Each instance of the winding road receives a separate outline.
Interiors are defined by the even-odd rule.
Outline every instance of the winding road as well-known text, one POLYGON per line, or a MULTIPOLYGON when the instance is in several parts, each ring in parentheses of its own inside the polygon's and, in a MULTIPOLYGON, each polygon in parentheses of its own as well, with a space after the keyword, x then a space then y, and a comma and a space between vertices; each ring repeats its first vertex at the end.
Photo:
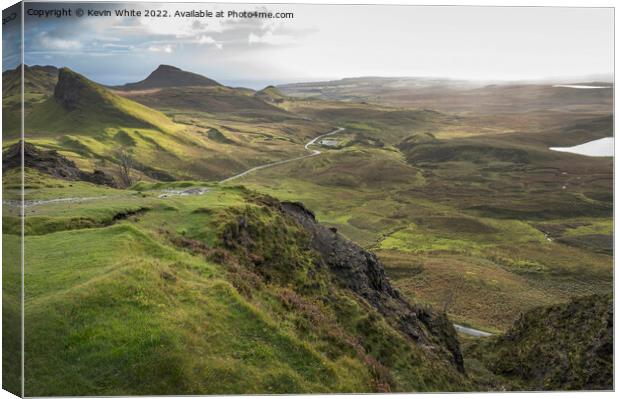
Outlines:
MULTIPOLYGON (((278 165, 319 155, 322 152, 318 150, 311 150, 309 147, 313 145, 321 138, 335 134, 345 130, 344 128, 338 128, 330 132, 316 137, 305 144, 304 148, 312 153, 305 155, 257 166, 235 175, 219 181, 220 184, 239 178, 255 171, 278 165)), ((24 208, 56 203, 73 203, 89 201, 108 198, 112 198, 109 196, 99 196, 97 197, 58 198, 43 200, 26 200, 22 202, 18 200, 4 200, 2 204, 18 207, 23 204, 24 208)), ((197 191, 187 190, 183 191, 179 190, 161 190, 165 193, 160 195, 160 199, 175 195, 200 195, 207 191, 207 189, 201 189, 197 191)))
POLYGON ((83 202, 101 199, 120 198, 124 196, 98 196, 96 197, 76 197, 58 198, 42 200, 24 200, 23 202, 19 200, 3 200, 3 205, 14 207, 19 207, 23 206, 25 208, 36 206, 59 203, 74 203, 83 202))
MULTIPOLYGON (((268 168, 274 166, 319 155, 322 152, 318 150, 312 150, 310 147, 315 144, 319 140, 325 137, 336 134, 346 129, 344 128, 340 127, 335 130, 325 134, 316 137, 305 144, 304 148, 312 153, 305 155, 257 166, 235 175, 222 180, 219 182, 220 184, 228 182, 244 176, 255 171, 268 168)), ((491 333, 463 326, 455 323, 453 325, 456 331, 468 335, 475 337, 486 337, 494 335, 491 333)))
MULTIPOLYGON (((316 156, 322 153, 318 150, 313 150, 309 148, 322 138, 342 132, 345 128, 340 127, 330 132, 320 135, 312 139, 304 145, 304 149, 312 153, 304 155, 270 163, 254 167, 232 176, 218 182, 221 184, 240 178, 255 171, 291 162, 316 156)), ((108 198, 112 198, 109 196, 100 196, 96 197, 66 198, 60 198, 45 200, 30 200, 23 203, 24 208, 41 205, 66 202, 69 203, 87 201, 108 198)), ((163 198, 174 195, 201 195, 209 190, 206 188, 202 189, 182 190, 161 190, 165 193, 158 197, 163 198)), ((453 324, 455 330, 461 333, 475 337, 487 337, 493 335, 491 333, 467 327, 457 324, 453 324)), ((4 200, 3 203, 10 206, 19 206, 22 202, 14 200, 4 200)))
POLYGON ((235 175, 219 181, 220 184, 228 182, 237 179, 255 171, 299 160, 319 155, 322 152, 318 150, 311 150, 309 147, 315 144, 319 140, 323 138, 331 135, 336 134, 346 129, 345 128, 340 127, 335 130, 325 134, 316 137, 312 139, 312 140, 305 144, 304 149, 312 152, 309 154, 292 158, 274 162, 254 167, 245 171, 235 175))

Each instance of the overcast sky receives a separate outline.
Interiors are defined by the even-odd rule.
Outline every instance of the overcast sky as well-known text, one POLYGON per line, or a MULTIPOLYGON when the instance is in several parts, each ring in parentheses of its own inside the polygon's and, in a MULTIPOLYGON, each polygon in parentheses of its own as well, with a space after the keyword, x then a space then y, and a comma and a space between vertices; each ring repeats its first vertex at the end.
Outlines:
MULTIPOLYGON (((294 12, 294 19, 235 19, 78 17, 48 18, 26 17, 25 64, 47 64, 70 67, 101 83, 118 84, 140 80, 160 64, 170 64, 208 76, 226 84, 258 87, 265 84, 364 76, 429 76, 481 80, 511 80, 613 74, 613 10, 609 8, 552 8, 377 6, 273 5, 261 7, 250 5, 153 4, 150 8, 143 3, 83 4, 70 3, 64 6, 73 9, 165 8, 170 11, 198 9, 223 10, 265 9, 274 12, 294 12)), ((30 3, 27 8, 58 8, 64 5, 30 3)), ((16 64, 3 57, 5 69, 16 64)))

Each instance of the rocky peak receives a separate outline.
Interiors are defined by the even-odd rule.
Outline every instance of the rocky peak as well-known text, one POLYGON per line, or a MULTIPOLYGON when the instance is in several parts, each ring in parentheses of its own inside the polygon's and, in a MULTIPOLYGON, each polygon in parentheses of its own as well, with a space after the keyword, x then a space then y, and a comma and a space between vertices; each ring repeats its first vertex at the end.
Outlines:
POLYGON ((87 79, 67 68, 60 68, 58 75, 58 81, 54 90, 54 98, 67 110, 72 111, 78 108, 81 100, 85 93, 93 90, 92 85, 87 79))
POLYGON ((122 89, 139 90, 157 88, 192 86, 219 86, 220 84, 213 80, 201 75, 183 70, 177 67, 169 65, 161 64, 154 71, 149 74, 147 78, 139 82, 127 84, 118 88, 122 89))
POLYGON ((162 73, 174 71, 182 71, 181 69, 170 65, 162 64, 161 64, 151 73, 153 74, 158 73, 162 73))

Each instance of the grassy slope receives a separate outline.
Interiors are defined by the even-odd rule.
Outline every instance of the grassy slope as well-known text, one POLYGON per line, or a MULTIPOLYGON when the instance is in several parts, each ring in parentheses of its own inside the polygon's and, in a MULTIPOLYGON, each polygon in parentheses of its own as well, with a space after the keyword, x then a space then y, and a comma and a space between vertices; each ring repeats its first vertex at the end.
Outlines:
POLYGON ((277 88, 274 86, 268 86, 263 89, 259 91, 254 94, 255 96, 264 100, 263 101, 280 103, 286 100, 286 96, 277 88))
POLYGON ((116 96, 102 88, 97 87, 93 83, 92 88, 97 94, 93 93, 92 104, 86 104, 81 108, 79 113, 66 111, 55 99, 51 98, 34 110, 27 123, 27 130, 33 138, 42 134, 63 132, 64 133, 85 133, 96 134, 108 127, 149 128, 159 130, 165 133, 172 133, 181 129, 163 114, 122 97, 116 96))
POLYGON ((214 113, 253 114, 258 118, 262 114, 267 115, 271 114, 277 115, 281 118, 292 118, 292 115, 288 115, 283 111, 267 103, 260 98, 246 93, 240 90, 224 86, 204 87, 191 87, 171 87, 142 91, 133 91, 128 92, 118 91, 116 93, 153 108, 162 109, 176 109, 200 111, 206 111, 214 113))
MULTIPOLYGON (((2 122, 3 136, 5 140, 8 138, 15 138, 19 136, 21 127, 21 68, 17 69, 4 71, 2 75, 3 82, 2 105, 3 115, 2 122)), ((24 73, 24 87, 25 91, 24 100, 25 112, 29 113, 34 106, 42 102, 52 94, 57 80, 57 70, 52 67, 44 67, 36 66, 30 67, 26 66, 24 73)))
MULTIPOLYGON (((57 80, 58 71, 55 67, 49 66, 36 66, 25 66, 24 74, 24 78, 25 91, 35 93, 48 95, 52 93, 57 80)), ((19 95, 21 88, 21 67, 15 69, 4 71, 2 75, 3 81, 3 98, 19 95)))
POLYGON ((145 165, 168 168, 174 173, 180 173, 184 166, 179 164, 177 153, 189 152, 194 142, 184 136, 183 127, 173 122, 162 113, 116 95, 82 76, 63 68, 60 79, 79 100, 76 109, 67 109, 65 105, 53 96, 36 106, 26 124, 26 138, 37 145, 58 150, 76 161, 80 167, 87 169, 100 168, 114 170, 113 150, 121 146, 125 146, 134 153, 137 161, 145 165), (160 160, 157 166, 155 159, 160 160))
MULTIPOLYGON (((17 236, 3 235, 2 244, 2 347, 3 377, 2 388, 19 396, 21 392, 21 359, 21 338, 22 334, 21 325, 21 273, 20 250, 21 239, 17 236)), ((10 220, 15 220, 15 210, 3 204, 3 230, 6 231, 10 228, 16 228, 10 220)))
MULTIPOLYGON (((388 326, 381 316, 348 292, 331 285, 327 276, 318 275, 319 287, 330 287, 328 296, 322 289, 300 289, 307 284, 305 271, 291 280, 267 282, 227 255, 222 261, 206 260, 199 248, 218 248, 220 230, 242 210, 255 209, 252 213, 275 227, 282 222, 249 201, 245 190, 216 188, 202 196, 159 198, 160 189, 188 184, 148 185, 143 183, 121 197, 111 188, 105 201, 50 204, 29 209, 26 265, 26 361, 28 373, 27 395, 130 394, 282 393, 303 392, 365 392, 381 390, 454 390, 467 388, 459 374, 388 326), (138 208, 146 211, 110 224, 115 215, 125 214, 138 208), (89 228, 73 223, 77 217, 100 223, 89 228)), ((36 175, 33 185, 57 187, 66 183, 36 175)), ((307 264, 310 254, 292 251, 290 262, 307 264)), ((291 229, 286 237, 296 237, 294 225, 284 225, 275 229, 291 229)), ((88 187, 71 186, 72 195, 78 195, 88 187)), ((14 235, 4 234, 5 243, 15 239, 14 235)))
MULTIPOLYGON (((228 282, 214 276, 214 266, 162 247, 139 230, 128 226, 115 226, 91 232, 67 232, 27 240, 32 252, 28 279, 27 331, 33 331, 26 339, 29 379, 28 392, 36 395, 57 394, 173 394, 320 391, 341 388, 333 366, 297 339, 281 331, 259 310, 244 301, 228 282), (64 255, 56 258, 45 255, 50 246, 64 251, 64 255), (33 277, 47 272, 46 284, 33 277), (174 276, 174 282, 162 278, 164 272, 174 276), (76 268, 87 259, 88 269, 76 268), (65 262, 67 257, 80 262, 75 264, 65 262), (37 259, 36 254, 43 254, 45 262, 37 259), (46 331, 43 337, 35 331, 46 331)), ((349 389, 364 389, 353 384, 349 389)))

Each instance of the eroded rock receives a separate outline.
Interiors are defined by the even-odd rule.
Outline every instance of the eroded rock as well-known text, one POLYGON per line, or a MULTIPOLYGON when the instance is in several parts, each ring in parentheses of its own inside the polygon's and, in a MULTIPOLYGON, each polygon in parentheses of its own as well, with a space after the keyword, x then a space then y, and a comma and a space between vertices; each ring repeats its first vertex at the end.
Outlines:
MULTIPOLYGON (((102 185, 106 185, 112 187, 118 187, 113 177, 101 170, 95 170, 91 173, 80 170, 74 163, 54 150, 46 150, 40 149, 29 143, 25 142, 23 155, 24 167, 31 168, 60 179, 76 181, 80 180, 102 185)), ((15 168, 21 167, 21 141, 6 149, 3 155, 3 171, 15 168)))

